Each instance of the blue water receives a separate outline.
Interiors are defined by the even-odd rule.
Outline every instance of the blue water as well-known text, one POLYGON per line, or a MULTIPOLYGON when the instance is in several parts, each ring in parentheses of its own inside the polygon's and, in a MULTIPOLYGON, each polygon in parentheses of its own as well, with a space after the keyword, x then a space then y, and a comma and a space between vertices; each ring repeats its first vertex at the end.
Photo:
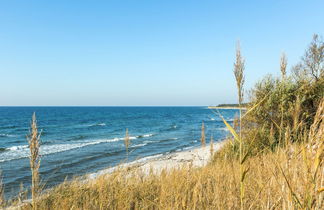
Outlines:
MULTIPOLYGON (((42 154, 40 171, 41 177, 47 188, 63 181, 66 177, 70 178, 74 176, 97 172, 102 169, 116 165, 126 160, 126 153, 123 139, 125 135, 125 129, 128 128, 131 139, 130 152, 128 161, 150 156, 183 150, 198 146, 201 133, 201 122, 205 121, 207 141, 212 133, 214 140, 221 140, 228 134, 220 118, 205 107, 0 107, 0 168, 5 186, 6 197, 11 197, 17 193, 22 182, 26 187, 30 186, 31 175, 28 156, 29 152, 26 137, 29 131, 31 117, 33 112, 36 112, 38 127, 42 131, 41 140, 41 154, 42 154)), ((237 114, 237 110, 221 110, 222 115, 228 120, 232 120, 237 114)))

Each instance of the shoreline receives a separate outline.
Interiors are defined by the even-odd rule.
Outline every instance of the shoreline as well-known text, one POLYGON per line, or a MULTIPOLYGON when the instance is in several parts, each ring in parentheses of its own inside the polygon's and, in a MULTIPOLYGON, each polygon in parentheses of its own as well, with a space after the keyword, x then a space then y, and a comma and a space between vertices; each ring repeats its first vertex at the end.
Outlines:
MULTIPOLYGON (((84 175, 86 180, 93 180, 103 175, 107 175, 113 172, 118 169, 127 169, 128 171, 141 170, 145 174, 149 174, 152 170, 154 174, 158 174, 162 172, 162 170, 167 170, 167 171, 184 166, 189 165, 196 167, 200 167, 205 166, 209 161, 211 156, 210 147, 210 143, 203 147, 201 146, 190 149, 172 153, 166 154, 159 154, 147 157, 141 158, 137 160, 127 163, 123 163, 119 165, 101 170, 97 172, 84 175)), ((213 143, 213 154, 219 150, 225 144, 226 140, 225 139, 213 143)))
MULTIPOLYGON (((210 144, 206 144, 206 146, 201 146, 195 147, 191 149, 165 154, 159 154, 151 156, 141 158, 132 162, 124 163, 98 171, 94 173, 90 173, 80 176, 81 179, 80 182, 85 184, 90 182, 102 176, 110 175, 115 171, 121 169, 128 169, 123 171, 126 176, 133 172, 140 170, 146 175, 148 175, 152 172, 155 174, 160 174, 164 170, 170 171, 170 170, 179 168, 191 165, 191 167, 202 167, 206 165, 210 160, 211 155, 210 148, 210 144)), ((222 148, 222 146, 226 143, 226 139, 222 139, 218 141, 213 143, 213 154, 222 148)), ((31 203, 31 199, 26 199, 19 204, 15 206, 10 206, 5 209, 18 209, 23 206, 31 203)), ((57 185, 43 191, 39 198, 40 199, 60 184, 57 185)))
POLYGON ((239 110, 239 109, 243 110, 247 110, 247 108, 245 107, 240 108, 238 107, 222 107, 212 106, 208 106, 208 109, 226 109, 226 110, 230 109, 239 110))

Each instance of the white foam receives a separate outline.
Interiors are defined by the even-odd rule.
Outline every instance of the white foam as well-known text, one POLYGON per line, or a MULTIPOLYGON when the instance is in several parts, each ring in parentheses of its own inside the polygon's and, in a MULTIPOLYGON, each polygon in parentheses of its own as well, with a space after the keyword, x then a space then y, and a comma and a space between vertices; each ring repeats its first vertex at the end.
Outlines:
POLYGON ((99 126, 106 126, 106 124, 104 123, 95 123, 97 124, 92 124, 88 125, 88 127, 99 126))
POLYGON ((15 137, 15 135, 8 134, 2 133, 0 133, 0 136, 3 137, 15 137))
POLYGON ((8 150, 15 151, 22 150, 28 148, 28 145, 22 145, 18 146, 14 146, 7 148, 8 150))
POLYGON ((226 131, 228 131, 228 128, 226 127, 222 127, 224 128, 217 128, 217 130, 226 131))
POLYGON ((143 143, 141 144, 137 144, 130 147, 141 147, 147 145, 147 143, 143 143))
POLYGON ((188 150, 194 148, 194 146, 190 146, 183 148, 183 150, 188 150))
MULTIPOLYGON (((40 151, 40 155, 47 155, 62 152, 80 148, 88 146, 95 145, 103 143, 108 143, 122 141, 124 140, 124 137, 121 138, 105 139, 90 140, 82 142, 67 144, 42 145, 41 144, 40 151)), ((0 153, 0 162, 2 162, 23 158, 28 158, 30 153, 28 145, 17 145, 19 146, 14 146, 7 148, 4 152, 0 153)), ((144 144, 140 144, 132 146, 133 147, 137 147, 144 146, 148 143, 142 143, 144 144)), ((130 139, 135 139, 138 137, 130 137, 130 139)), ((147 137, 149 136, 147 135, 143 135, 147 137)))

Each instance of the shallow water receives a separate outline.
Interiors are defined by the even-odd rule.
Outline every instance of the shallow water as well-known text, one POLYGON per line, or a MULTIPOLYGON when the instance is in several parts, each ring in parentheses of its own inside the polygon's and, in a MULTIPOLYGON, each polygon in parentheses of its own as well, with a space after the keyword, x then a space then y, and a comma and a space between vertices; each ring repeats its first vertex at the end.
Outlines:
MULTIPOLYGON (((205 107, 0 107, 0 170, 2 170, 3 181, 7 198, 17 194, 21 182, 26 186, 30 186, 29 152, 26 137, 29 131, 31 117, 33 112, 37 114, 38 127, 42 132, 41 139, 42 143, 41 148, 42 159, 40 171, 43 182, 49 187, 62 182, 65 178, 94 172, 126 161, 126 154, 123 140, 126 128, 128 128, 131 141, 130 150, 128 161, 144 157, 178 151, 198 146, 201 133, 201 122, 205 121, 206 138, 208 143, 211 133, 216 141, 222 139, 228 134, 220 118, 205 107)), ((238 110, 221 110, 222 116, 231 121, 238 114, 238 110)))

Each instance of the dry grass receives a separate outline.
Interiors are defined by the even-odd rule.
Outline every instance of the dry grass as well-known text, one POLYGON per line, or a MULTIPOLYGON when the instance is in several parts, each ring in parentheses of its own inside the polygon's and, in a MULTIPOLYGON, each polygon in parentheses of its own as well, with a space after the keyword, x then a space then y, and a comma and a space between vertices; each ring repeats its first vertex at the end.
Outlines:
POLYGON ((6 202, 4 196, 4 191, 3 180, 1 172, 0 173, 0 208, 4 207, 6 202))
MULTIPOLYGON (((240 161, 234 161, 225 158, 221 161, 217 161, 203 168, 198 169, 188 168, 164 172, 160 176, 152 174, 148 176, 138 173, 125 179, 126 170, 110 175, 103 176, 87 184, 78 181, 62 184, 40 201, 36 203, 40 209, 237 209, 241 207, 240 196, 240 161)), ((280 148, 274 153, 270 152, 250 158, 247 162, 250 167, 250 172, 245 182, 245 194, 244 205, 246 209, 286 209, 307 208, 320 209, 323 203, 322 193, 317 192, 323 185, 324 178, 323 173, 323 163, 318 169, 321 173, 317 173, 315 181, 317 187, 313 188, 313 179, 309 177, 308 166, 303 160, 301 151, 304 145, 290 145, 288 151, 280 148)), ((306 150, 306 156, 311 157, 311 153, 306 150)))
POLYGON ((285 54, 286 53, 282 53, 280 60, 280 67, 282 78, 283 81, 286 77, 287 60, 287 58, 285 54))
POLYGON ((126 131, 124 141, 125 146, 127 155, 128 156, 130 141, 128 130, 128 128, 126 128, 126 131))
POLYGON ((39 150, 40 148, 40 133, 38 133, 37 123, 36 118, 36 114, 34 113, 32 117, 31 128, 30 134, 27 136, 27 140, 29 145, 30 153, 30 166, 32 174, 32 187, 31 185, 32 203, 33 209, 36 209, 35 201, 37 197, 40 192, 40 180, 39 176, 40 158, 39 150))
MULTIPOLYGON (((241 209, 245 208, 244 207, 244 181, 245 175, 248 171, 243 164, 244 164, 243 158, 243 152, 244 154, 243 148, 242 127, 242 111, 241 107, 243 100, 243 94, 244 76, 245 62, 243 58, 242 58, 240 46, 239 42, 238 41, 236 52, 236 61, 234 64, 234 75, 236 80, 238 93, 238 99, 240 111, 239 119, 239 148, 240 168, 240 172, 241 176, 240 183, 240 191, 241 205, 241 209)), ((233 131, 232 134, 234 135, 233 131)))
POLYGON ((210 153, 212 157, 214 153, 214 146, 213 137, 211 133, 210 142, 210 153))
POLYGON ((201 144, 202 146, 206 146, 205 133, 205 129, 204 122, 202 122, 201 131, 201 139, 200 137, 201 144))

